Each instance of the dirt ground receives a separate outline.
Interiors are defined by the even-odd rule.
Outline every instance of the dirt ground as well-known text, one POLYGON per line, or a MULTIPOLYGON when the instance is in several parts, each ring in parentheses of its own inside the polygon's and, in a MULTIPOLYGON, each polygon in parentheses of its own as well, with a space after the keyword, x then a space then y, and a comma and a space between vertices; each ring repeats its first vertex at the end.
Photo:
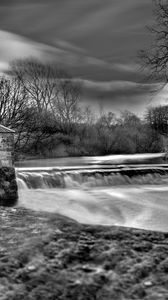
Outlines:
POLYGON ((168 299, 168 233, 152 232, 127 228, 95 226, 82 225, 67 218, 54 214, 36 212, 20 208, 8 208, 0 207, 0 300, 98 300, 123 300, 128 299, 163 300, 168 299))

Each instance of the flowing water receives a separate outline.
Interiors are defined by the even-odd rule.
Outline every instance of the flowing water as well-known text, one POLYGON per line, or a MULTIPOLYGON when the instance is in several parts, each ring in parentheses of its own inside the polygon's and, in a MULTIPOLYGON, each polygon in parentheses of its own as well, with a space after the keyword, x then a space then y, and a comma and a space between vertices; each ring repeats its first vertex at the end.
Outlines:
POLYGON ((19 189, 19 200, 18 205, 24 207, 40 211, 56 212, 74 219, 81 223, 89 224, 110 225, 116 225, 147 229, 161 231, 168 231, 168 164, 158 163, 161 158, 164 154, 146 154, 141 155, 128 155, 97 157, 69 158, 64 159, 27 161, 18 163, 16 170, 19 189))

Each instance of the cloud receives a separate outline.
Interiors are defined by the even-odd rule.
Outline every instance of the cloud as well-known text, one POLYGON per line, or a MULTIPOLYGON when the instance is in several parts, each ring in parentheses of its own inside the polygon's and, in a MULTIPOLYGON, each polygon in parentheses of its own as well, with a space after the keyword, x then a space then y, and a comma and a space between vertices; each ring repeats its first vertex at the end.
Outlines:
MULTIPOLYGON (((160 101, 163 96, 163 91, 162 87, 163 87, 162 83, 149 83, 143 84, 131 81, 114 81, 102 82, 87 80, 78 79, 74 79, 76 83, 80 83, 83 92, 82 95, 82 102, 92 106, 92 107, 97 106, 101 104, 102 105, 109 110, 116 112, 127 109, 140 115, 144 113, 147 107, 151 105, 151 103, 158 105, 164 101, 160 101)), ((165 96, 168 88, 164 92, 165 96)))
POLYGON ((139 94, 137 93, 143 94, 147 92, 154 92, 158 90, 161 84, 162 83, 148 83, 144 84, 131 81, 111 81, 103 82, 88 80, 78 79, 74 79, 75 82, 79 82, 80 83, 84 90, 93 91, 96 93, 109 93, 113 94, 114 93, 118 93, 119 97, 122 94, 130 93, 133 94, 139 94))
POLYGON ((9 62, 14 59, 24 58, 28 57, 33 56, 33 57, 42 58, 42 52, 40 48, 39 49, 38 44, 31 42, 31 41, 20 36, 9 32, 0 30, 0 56, 1 68, 5 68, 6 69, 8 62, 9 62))
POLYGON ((82 49, 84 48, 79 47, 74 44, 64 40, 58 39, 55 40, 55 45, 61 49, 67 50, 70 51, 82 53, 86 52, 86 50, 82 49))
POLYGON ((145 107, 150 104, 152 98, 153 103, 162 103, 164 98, 165 104, 167 100, 167 87, 158 91, 160 87, 160 83, 149 83, 143 84, 127 79, 129 72, 134 78, 139 66, 135 63, 130 62, 114 63, 95 57, 89 56, 83 51, 78 51, 75 46, 65 42, 61 43, 59 48, 42 43, 34 42, 21 36, 5 31, 0 30, 0 73, 7 70, 9 60, 17 58, 25 58, 31 56, 33 56, 44 61, 51 60, 55 63, 60 63, 60 65, 68 66, 72 69, 83 70, 84 75, 87 67, 90 75, 91 70, 93 70, 93 79, 83 79, 78 77, 73 80, 81 85, 83 90, 82 99, 83 103, 89 103, 92 105, 97 105, 94 103, 103 103, 110 109, 114 110, 114 111, 127 108, 131 110, 144 111, 145 107), (111 74, 115 74, 114 80, 105 81, 103 80, 95 80, 95 74, 100 74, 108 70, 111 74), (125 80, 116 80, 116 73, 125 74, 125 80))
POLYGON ((157 93, 155 93, 148 103, 148 106, 164 105, 168 105, 168 84, 161 83, 160 87, 157 91, 157 93))
POLYGON ((140 73, 140 66, 136 63, 137 51, 148 46, 150 36, 144 27, 152 21, 152 1, 140 0, 75 0, 11 0, 2 0, 0 3, 0 27, 5 30, 0 32, 0 71, 5 70, 8 66, 8 62, 15 58, 25 58, 29 56, 33 56, 44 61, 49 61, 59 66, 64 68, 80 81, 83 86, 84 95, 83 96, 84 101, 89 100, 91 104, 95 101, 102 101, 112 107, 120 107, 125 105, 138 107, 150 103, 150 99, 155 98, 156 102, 166 98, 167 90, 159 94, 155 92, 159 87, 154 84, 147 84, 143 85, 138 83, 146 77, 145 71, 140 73))
POLYGON ((114 63, 112 64, 113 68, 114 69, 125 72, 132 72, 134 73, 139 71, 141 67, 140 64, 134 63, 114 63))
POLYGON ((18 35, 5 31, 0 30, 0 62, 6 63, 13 59, 31 57, 35 57, 43 61, 47 61, 49 60, 56 63, 63 68, 67 69, 74 75, 81 75, 87 77, 87 73, 91 75, 93 79, 97 79, 97 77, 103 76, 109 74, 108 76, 112 78, 125 74, 125 79, 131 73, 138 73, 138 65, 131 62, 121 63, 116 63, 94 56, 89 56, 85 50, 81 48, 64 40, 60 40, 56 41, 56 46, 48 45, 44 43, 35 42, 22 36, 18 35))
MULTIPOLYGON (((137 8, 142 11, 148 6, 145 0, 141 1, 141 5, 138 0, 127 0, 123 1, 123 0, 114 1, 104 0, 103 2, 99 0, 95 0, 90 3, 87 2, 88 9, 86 10, 80 11, 80 19, 78 15, 67 29, 67 33, 74 37, 78 35, 82 36, 89 35, 95 32, 101 32, 102 28, 109 30, 118 32, 122 30, 126 30, 134 25, 134 29, 139 28, 141 23, 141 29, 144 25, 141 21, 140 23, 138 17, 138 24, 130 24, 133 17, 130 18, 130 13, 136 14, 137 8), (124 20, 129 14, 128 27, 123 25, 125 25, 124 20)), ((74 5, 78 6, 81 5, 81 1, 71 1, 72 6, 74 5)), ((137 13, 139 17, 139 12, 137 12, 137 13)))
POLYGON ((7 62, 1 61, 0 62, 0 76, 4 76, 2 75, 9 70, 9 66, 7 62))
MULTIPOLYGON (((61 1, 49 0, 48 1, 42 0, 11 0, 7 0, 0 3, 0 21, 1 27, 8 31, 14 32, 23 37, 28 37, 30 42, 36 41, 35 49, 46 54, 46 60, 50 57, 60 64, 67 65, 70 71, 76 76, 88 77, 96 80, 100 79, 109 80, 114 78, 119 79, 126 79, 127 73, 137 73, 137 70, 132 66, 132 62, 137 54, 137 50, 142 49, 148 38, 145 34, 145 25, 150 21, 152 4, 145 0, 103 0, 94 0, 90 1, 76 0, 61 1), (100 71, 96 70, 100 67, 100 71)), ((128 74, 128 80, 132 79, 130 74, 128 74)), ((23 49, 22 53, 27 52, 23 49)))

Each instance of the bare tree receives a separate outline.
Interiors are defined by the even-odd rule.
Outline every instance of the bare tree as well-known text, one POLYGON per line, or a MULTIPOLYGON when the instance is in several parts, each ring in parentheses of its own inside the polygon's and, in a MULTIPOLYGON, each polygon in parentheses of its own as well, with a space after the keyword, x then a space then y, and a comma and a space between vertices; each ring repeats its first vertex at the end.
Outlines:
POLYGON ((16 61, 12 63, 12 68, 10 76, 1 78, 0 83, 0 119, 1 123, 16 130, 15 147, 17 149, 22 150, 34 143, 38 143, 38 141, 51 135, 56 129, 56 125, 50 105, 55 95, 53 91, 56 91, 53 77, 56 76, 56 70, 47 66, 34 61, 29 60, 27 61, 16 61))
POLYGON ((64 71, 58 69, 55 65, 45 64, 33 59, 28 59, 26 60, 16 60, 11 63, 11 70, 8 77, 0 79, 0 119, 1 123, 16 130, 15 149, 21 151, 25 151, 32 149, 36 150, 39 149, 46 139, 59 132, 69 134, 73 132, 76 127, 76 130, 83 117, 79 106, 80 92, 80 88, 70 76, 64 71))
POLYGON ((28 130, 26 124, 30 126, 32 118, 32 111, 30 115, 28 112, 27 97, 26 92, 23 86, 14 78, 1 77, 0 82, 0 121, 2 125, 8 126, 16 130, 15 147, 16 149, 21 147, 21 143, 23 145, 22 146, 27 144, 30 137, 30 130, 28 130))
POLYGON ((59 70, 54 66, 49 64, 44 64, 34 59, 29 59, 25 60, 16 60, 11 63, 11 73, 14 78, 23 86, 29 99, 29 105, 37 108, 39 113, 43 112, 45 110, 51 109, 52 103, 58 92, 58 84, 63 72, 59 70))
POLYGON ((53 103, 55 115, 59 123, 60 129, 62 131, 65 133, 70 133, 76 125, 80 123, 82 119, 82 113, 81 109, 79 105, 80 93, 80 86, 78 85, 69 78, 63 78, 59 80, 58 90, 55 96, 53 103))
POLYGON ((156 78, 163 79, 167 84, 168 78, 168 1, 166 0, 154 0, 154 12, 155 20, 154 24, 150 27, 148 29, 152 35, 153 36, 153 40, 152 44, 150 48, 146 50, 140 51, 140 58, 142 59, 144 66, 149 68, 150 70, 150 76, 156 78))
POLYGON ((32 59, 26 60, 19 60, 15 61, 11 64, 12 68, 11 73, 14 77, 23 87, 26 92, 28 98, 28 102, 30 107, 34 107, 37 111, 42 122, 41 127, 44 127, 45 120, 43 116, 50 113, 50 117, 55 118, 55 127, 64 132, 70 132, 72 129, 73 124, 74 124, 80 120, 80 109, 78 103, 79 102, 80 90, 79 85, 76 84, 65 71, 59 69, 54 65, 48 64, 44 64, 36 60, 32 59))
POLYGON ((12 128, 16 128, 18 124, 21 120, 21 116, 27 105, 27 99, 26 94, 24 89, 18 81, 13 78, 9 78, 1 77, 0 82, 0 122, 5 125, 7 126, 11 126, 12 128))
POLYGON ((121 111, 120 117, 118 121, 120 125, 126 127, 134 129, 141 125, 141 121, 139 117, 135 114, 127 110, 126 110, 122 112, 121 111))
POLYGON ((115 126, 117 121, 115 113, 114 113, 110 111, 111 112, 105 113, 103 113, 98 122, 100 123, 102 127, 105 127, 109 129, 109 130, 113 128, 113 126, 115 126))

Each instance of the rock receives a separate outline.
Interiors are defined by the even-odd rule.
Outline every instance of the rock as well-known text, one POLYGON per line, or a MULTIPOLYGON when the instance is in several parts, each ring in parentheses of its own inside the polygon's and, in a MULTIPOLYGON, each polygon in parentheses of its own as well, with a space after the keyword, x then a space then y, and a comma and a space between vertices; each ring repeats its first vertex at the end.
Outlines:
POLYGON ((154 284, 150 281, 146 281, 145 283, 144 281, 144 285, 147 287, 149 287, 153 285, 154 284))
POLYGON ((16 180, 15 169, 12 167, 1 167, 0 170, 0 205, 3 206, 10 206, 14 205, 17 201, 18 197, 18 190, 16 180))
POLYGON ((36 270, 36 266, 32 265, 31 265, 26 268, 30 271, 35 271, 36 270))
POLYGON ((74 221, 56 214, 52 214, 41 212, 37 212, 18 207, 16 207, 14 213, 11 208, 1 207, 0 214, 1 228, 0 271, 0 280, 5 289, 0 299, 13 300, 29 299, 34 300, 40 299, 47 300, 51 299, 70 300, 91 300, 95 299, 100 300, 109 300, 113 299, 120 300, 142 299, 149 300, 166 300, 168 293, 168 274, 167 269, 168 261, 167 257, 168 249, 168 233, 163 233, 146 231, 138 229, 126 228, 111 226, 98 226, 82 225, 74 221), (6 218, 1 218, 3 213, 6 213, 6 218))

